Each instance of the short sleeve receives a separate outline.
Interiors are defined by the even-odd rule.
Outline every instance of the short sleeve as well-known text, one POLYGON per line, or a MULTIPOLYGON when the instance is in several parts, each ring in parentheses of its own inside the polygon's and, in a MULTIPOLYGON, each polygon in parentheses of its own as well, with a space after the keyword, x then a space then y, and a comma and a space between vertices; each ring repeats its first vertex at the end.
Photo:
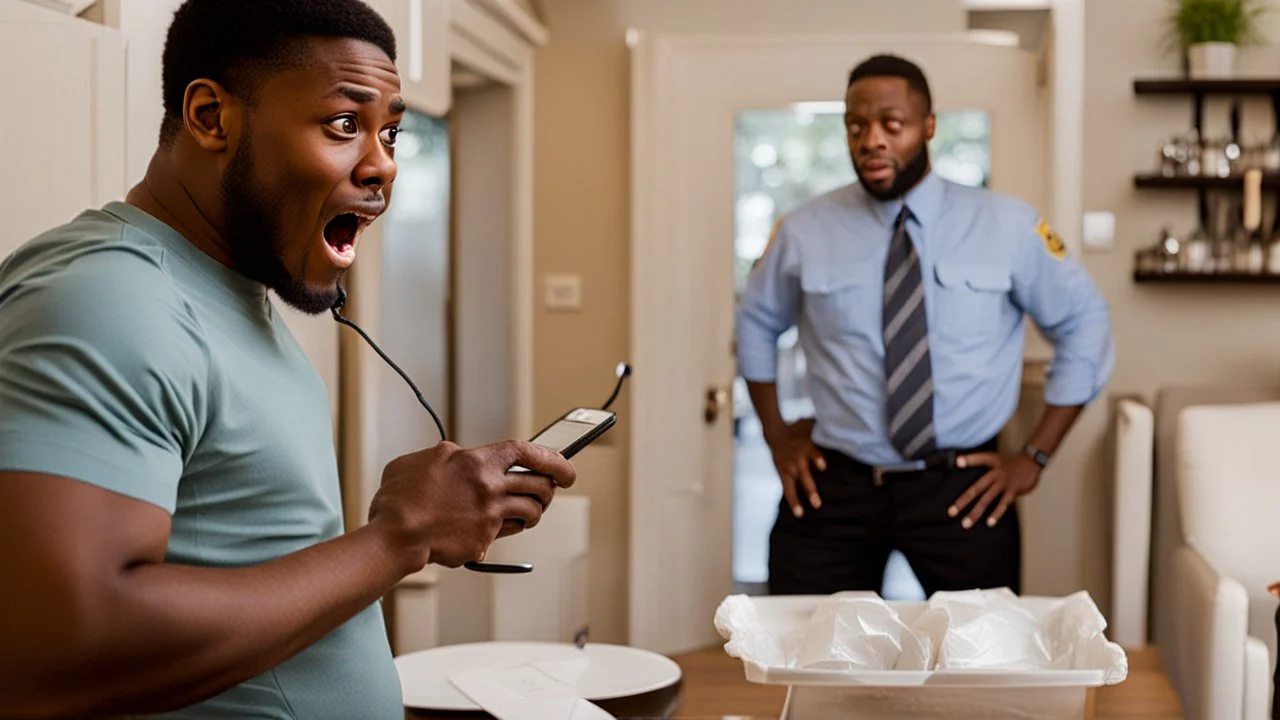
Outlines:
POLYGON ((174 511, 179 478, 203 430, 208 395, 209 355, 202 333, 167 273, 151 257, 113 250, 80 257, 67 266, 42 277, 38 273, 5 289, 0 298, 0 470, 41 473, 72 478, 174 511))

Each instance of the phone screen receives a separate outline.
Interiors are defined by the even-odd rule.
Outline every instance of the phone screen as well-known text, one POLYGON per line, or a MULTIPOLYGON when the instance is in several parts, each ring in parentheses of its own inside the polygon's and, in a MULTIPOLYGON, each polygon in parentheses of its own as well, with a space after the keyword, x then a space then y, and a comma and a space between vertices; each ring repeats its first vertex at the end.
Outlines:
POLYGON ((534 444, 549 448, 558 452, 562 452, 576 441, 589 433, 595 428, 597 424, 566 419, 562 419, 541 433, 530 442, 534 444))

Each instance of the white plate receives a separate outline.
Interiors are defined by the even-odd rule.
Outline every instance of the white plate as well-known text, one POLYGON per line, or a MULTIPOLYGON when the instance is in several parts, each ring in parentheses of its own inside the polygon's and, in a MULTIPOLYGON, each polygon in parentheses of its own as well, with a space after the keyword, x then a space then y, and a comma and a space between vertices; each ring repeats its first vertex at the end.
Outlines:
POLYGON ((664 656, 644 650, 608 644, 589 644, 582 650, 571 644, 539 642, 486 642, 446 646, 405 654, 394 659, 400 678, 405 706, 417 709, 447 711, 473 711, 481 709, 449 681, 450 675, 489 667, 498 667, 536 662, 551 662, 572 660, 585 654, 591 662, 576 684, 579 696, 592 701, 631 697, 669 687, 681 679, 681 670, 675 662, 664 656))

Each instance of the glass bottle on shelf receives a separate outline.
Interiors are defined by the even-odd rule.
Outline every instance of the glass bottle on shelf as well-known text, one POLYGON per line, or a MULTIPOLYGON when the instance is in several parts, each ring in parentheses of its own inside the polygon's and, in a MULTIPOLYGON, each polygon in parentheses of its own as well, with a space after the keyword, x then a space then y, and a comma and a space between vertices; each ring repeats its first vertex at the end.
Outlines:
POLYGON ((1208 214, 1207 205, 1201 204, 1199 208, 1199 223, 1187 240, 1183 250, 1184 271, 1195 274, 1212 272, 1211 264, 1212 260, 1211 252, 1212 244, 1210 237, 1205 228, 1208 224, 1208 214))
POLYGON ((1224 177, 1238 176, 1244 171, 1242 142, 1240 137, 1241 123, 1241 107, 1238 99, 1232 102, 1230 110, 1230 136, 1223 147, 1223 156, 1225 171, 1224 177))
POLYGON ((1178 239, 1170 234, 1168 227, 1161 230, 1161 238, 1154 252, 1158 258, 1158 272, 1162 274, 1176 274, 1182 270, 1182 262, 1181 245, 1178 239))
POLYGON ((1280 204, 1277 205, 1276 217, 1273 224, 1266 262, 1266 273, 1274 275, 1280 276, 1280 204))
POLYGON ((1280 131, 1277 131, 1273 136, 1270 142, 1264 149, 1264 160, 1263 167, 1267 174, 1275 174, 1280 173, 1280 131))
POLYGON ((1262 272, 1264 265, 1264 244, 1261 229, 1261 191, 1262 171, 1257 168, 1252 168, 1244 172, 1244 183, 1242 224, 1237 240, 1235 270, 1241 273, 1256 274, 1262 272))
POLYGON ((1193 129, 1182 138, 1179 138, 1175 143, 1175 159, 1183 174, 1190 176, 1200 176, 1203 171, 1203 143, 1199 132, 1193 129))
POLYGON ((1219 197, 1215 210, 1213 242, 1213 272, 1217 274, 1229 274, 1234 271, 1235 261, 1235 242, 1236 229, 1239 223, 1238 204, 1233 198, 1219 197))
MULTIPOLYGON (((1280 275, 1280 185, 1277 185, 1276 199, 1268 241, 1264 273, 1274 275, 1280 275)), ((1280 138, 1279 131, 1276 138, 1280 138)))

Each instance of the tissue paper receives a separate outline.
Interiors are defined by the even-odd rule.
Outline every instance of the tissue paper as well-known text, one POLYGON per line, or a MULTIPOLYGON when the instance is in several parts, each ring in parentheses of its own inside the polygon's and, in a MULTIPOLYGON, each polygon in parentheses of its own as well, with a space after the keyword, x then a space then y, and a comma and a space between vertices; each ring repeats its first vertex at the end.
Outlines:
POLYGON ((836 593, 824 601, 812 615, 794 665, 800 668, 842 670, 885 670, 894 668, 907 645, 911 647, 911 655, 918 658, 924 655, 920 640, 889 605, 875 593, 836 593))
POLYGON ((1019 669, 1045 669, 1053 664, 1046 636, 1033 613, 1019 602, 1016 596, 1006 589, 992 591, 940 592, 935 594, 913 626, 913 630, 928 637, 929 646, 938 648, 933 669, 1019 669))
POLYGON ((823 683, 837 682, 829 673, 846 673, 864 683, 930 682, 928 675, 975 672, 1024 674, 1037 673, 1035 682, 1117 683, 1127 675, 1127 659, 1122 649, 1105 638, 1106 621, 1086 591, 1063 598, 1021 598, 1006 589, 936 593, 928 603, 888 603, 873 593, 839 593, 825 598, 729 596, 716 614, 716 628, 727 641, 725 651, 747 663, 749 680, 773 677, 799 683, 808 671, 819 672, 823 683), (1041 674, 1062 670, 1060 682, 1041 674))

